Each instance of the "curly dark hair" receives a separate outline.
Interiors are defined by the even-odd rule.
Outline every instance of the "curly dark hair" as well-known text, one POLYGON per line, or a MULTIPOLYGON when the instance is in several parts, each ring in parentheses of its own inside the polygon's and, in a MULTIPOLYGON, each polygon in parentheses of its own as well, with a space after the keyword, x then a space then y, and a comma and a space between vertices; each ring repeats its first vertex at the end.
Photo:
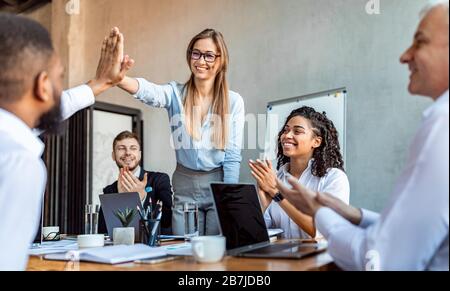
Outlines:
POLYGON ((322 138, 322 142, 320 147, 314 150, 313 156, 312 173, 315 176, 320 177, 324 177, 330 168, 336 168, 344 171, 344 163, 340 149, 339 141, 338 139, 339 135, 332 121, 328 119, 325 112, 321 113, 317 112, 313 108, 305 106, 295 110, 290 114, 285 123, 278 136, 277 170, 279 169, 290 161, 290 158, 284 155, 281 141, 281 137, 284 133, 284 129, 291 119, 298 116, 304 117, 310 121, 315 135, 322 138))

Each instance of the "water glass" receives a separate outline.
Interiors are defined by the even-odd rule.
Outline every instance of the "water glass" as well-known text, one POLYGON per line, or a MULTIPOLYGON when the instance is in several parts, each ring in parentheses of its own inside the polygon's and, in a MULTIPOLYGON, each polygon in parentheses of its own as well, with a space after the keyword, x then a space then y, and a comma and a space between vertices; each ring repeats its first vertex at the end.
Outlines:
POLYGON ((85 206, 85 230, 84 234, 98 234, 98 229, 99 209, 99 205, 92 205, 90 204, 85 206))
POLYGON ((191 202, 189 203, 184 203, 183 205, 184 219, 184 235, 185 241, 189 241, 194 237, 200 236, 199 235, 199 219, 198 206, 195 202, 191 202))

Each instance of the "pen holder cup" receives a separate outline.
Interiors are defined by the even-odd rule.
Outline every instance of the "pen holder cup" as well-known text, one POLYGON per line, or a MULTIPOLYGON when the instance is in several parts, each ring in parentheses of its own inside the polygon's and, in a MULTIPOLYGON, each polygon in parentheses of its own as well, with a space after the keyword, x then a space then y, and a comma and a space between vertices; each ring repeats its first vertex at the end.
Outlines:
POLYGON ((141 218, 140 223, 140 242, 147 245, 151 247, 157 247, 161 245, 160 237, 161 229, 161 220, 159 219, 154 219, 142 220, 141 218))

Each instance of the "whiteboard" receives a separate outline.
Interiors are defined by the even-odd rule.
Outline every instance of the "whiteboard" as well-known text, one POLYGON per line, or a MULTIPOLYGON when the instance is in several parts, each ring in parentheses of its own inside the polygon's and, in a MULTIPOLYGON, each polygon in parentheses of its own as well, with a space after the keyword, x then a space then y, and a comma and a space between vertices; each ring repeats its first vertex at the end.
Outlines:
POLYGON ((326 112, 328 118, 332 120, 339 134, 339 140, 343 157, 345 163, 346 157, 346 109, 347 91, 345 88, 341 88, 313 94, 272 102, 269 103, 267 107, 267 120, 265 140, 265 150, 262 159, 265 159, 275 161, 277 153, 277 142, 278 134, 283 127, 287 118, 293 110, 297 109, 303 106, 308 106, 313 108, 320 113, 326 112))

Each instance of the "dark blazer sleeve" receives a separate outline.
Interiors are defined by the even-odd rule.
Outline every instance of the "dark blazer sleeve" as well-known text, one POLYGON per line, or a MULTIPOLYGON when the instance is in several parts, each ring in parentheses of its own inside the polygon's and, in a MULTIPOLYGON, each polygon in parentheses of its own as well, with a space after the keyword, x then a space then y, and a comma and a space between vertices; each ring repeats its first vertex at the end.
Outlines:
POLYGON ((111 194, 118 193, 118 183, 117 181, 112 184, 104 188, 103 191, 104 194, 111 194))
POLYGON ((155 193, 156 193, 157 199, 163 202, 163 206, 161 224, 162 228, 170 228, 172 223, 172 196, 173 196, 171 183, 168 175, 163 173, 158 173, 153 185, 155 193))

